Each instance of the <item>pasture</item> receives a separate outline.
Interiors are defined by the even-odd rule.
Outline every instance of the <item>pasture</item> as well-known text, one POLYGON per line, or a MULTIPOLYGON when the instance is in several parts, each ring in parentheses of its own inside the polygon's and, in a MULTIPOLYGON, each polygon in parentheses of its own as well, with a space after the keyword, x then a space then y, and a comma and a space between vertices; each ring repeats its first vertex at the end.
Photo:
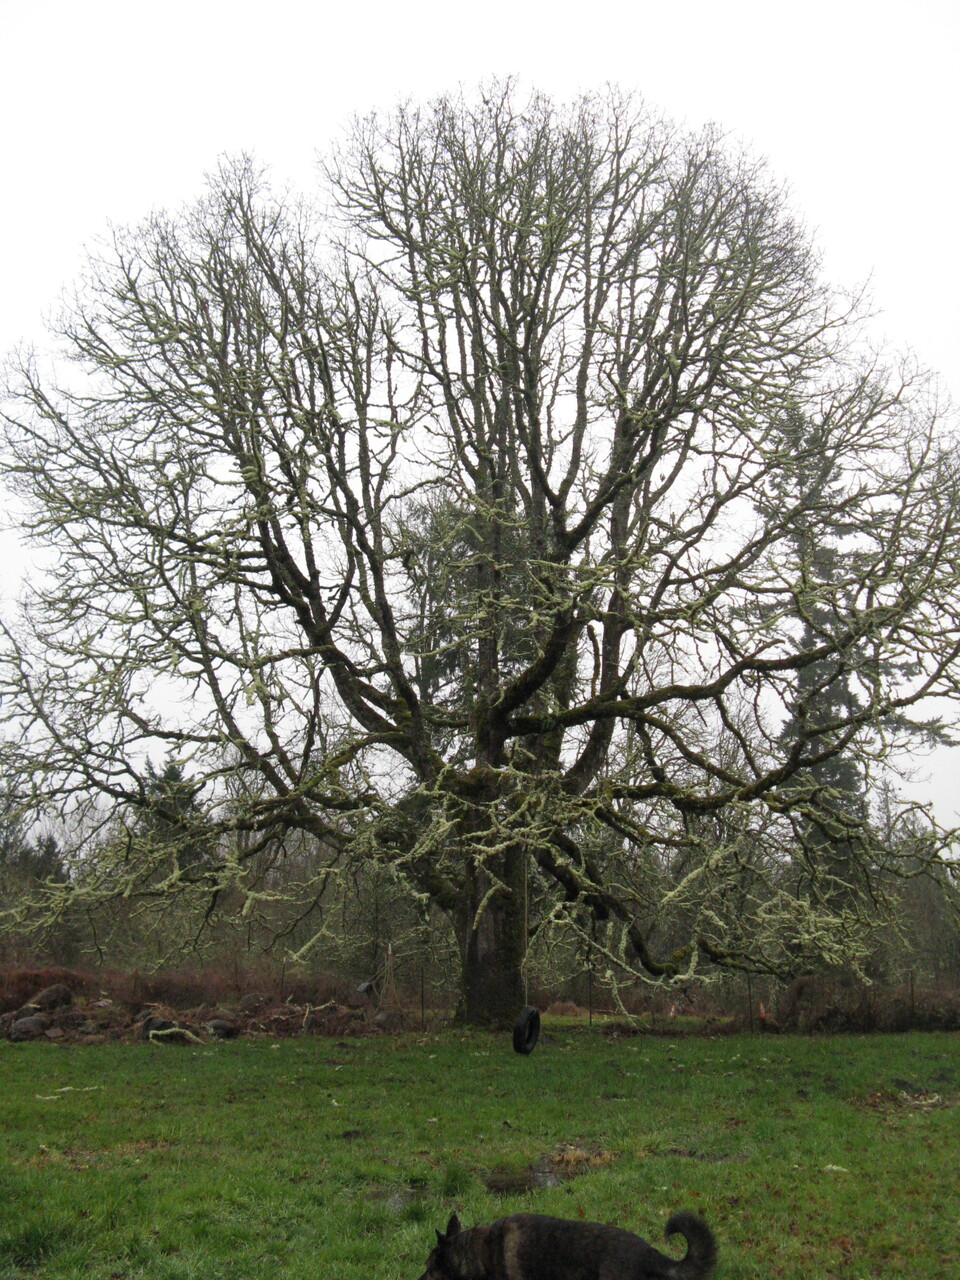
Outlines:
POLYGON ((434 1234, 454 1207, 468 1225, 522 1209, 619 1223, 659 1244, 665 1217, 677 1207, 699 1208, 715 1230, 721 1251, 718 1280, 823 1280, 828 1277, 939 1280, 955 1272, 960 1234, 960 1037, 944 1033, 832 1038, 614 1036, 545 1018, 540 1044, 529 1058, 513 1054, 509 1037, 456 1031, 356 1040, 261 1038, 186 1047, 118 1043, 79 1047, 0 1042, 0 1277, 173 1280, 248 1277, 263 1280, 403 1280, 419 1276, 434 1234))

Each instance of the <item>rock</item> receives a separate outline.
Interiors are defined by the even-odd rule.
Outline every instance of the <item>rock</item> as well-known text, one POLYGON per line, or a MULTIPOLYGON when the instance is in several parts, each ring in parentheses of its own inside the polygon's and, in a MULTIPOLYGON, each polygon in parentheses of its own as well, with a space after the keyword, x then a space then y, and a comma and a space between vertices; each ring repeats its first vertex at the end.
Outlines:
POLYGON ((372 1021, 374 1025, 383 1030, 390 1032, 398 1030, 403 1027, 405 1021, 402 1012, 394 1010, 392 1011, 382 1010, 373 1017, 372 1021))
POLYGON ((49 1025, 47 1019, 39 1015, 32 1015, 25 1017, 18 1018, 13 1022, 10 1033, 10 1039, 17 1042, 36 1039, 45 1035, 49 1025))
POLYGON ((45 1012, 72 1005, 73 996, 69 987, 62 983, 57 983, 43 989, 34 996, 30 1003, 45 1012))
POLYGON ((237 1037, 239 1033, 239 1027, 232 1021, 221 1018, 213 1018, 205 1024, 205 1029, 214 1037, 220 1039, 231 1039, 237 1037))
POLYGON ((45 1030, 44 1034, 46 1038, 53 1040, 58 1039, 63 1037, 65 1033, 63 1028, 58 1026, 52 1026, 45 1030))

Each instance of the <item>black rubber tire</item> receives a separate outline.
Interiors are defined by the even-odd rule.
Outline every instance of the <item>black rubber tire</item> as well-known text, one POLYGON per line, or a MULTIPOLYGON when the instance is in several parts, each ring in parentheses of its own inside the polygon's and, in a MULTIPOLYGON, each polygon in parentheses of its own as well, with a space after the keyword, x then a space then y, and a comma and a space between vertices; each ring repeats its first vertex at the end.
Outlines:
POLYGON ((513 1048, 518 1054, 529 1055, 533 1050, 537 1042, 540 1031, 540 1015, 538 1010, 531 1006, 525 1006, 521 1010, 513 1029, 513 1048))

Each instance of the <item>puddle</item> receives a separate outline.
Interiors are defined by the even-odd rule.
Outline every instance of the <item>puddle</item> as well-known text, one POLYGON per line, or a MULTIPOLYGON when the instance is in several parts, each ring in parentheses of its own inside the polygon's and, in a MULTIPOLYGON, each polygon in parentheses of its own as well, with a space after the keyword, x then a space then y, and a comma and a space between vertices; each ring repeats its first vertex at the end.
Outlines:
MULTIPOLYGON (((574 1178, 611 1164, 615 1158, 613 1153, 601 1150, 589 1150, 572 1145, 564 1145, 555 1152, 542 1155, 535 1163, 519 1168, 512 1166, 501 1166, 477 1171, 477 1175, 490 1193, 503 1197, 521 1195, 530 1192, 558 1186, 574 1178)), ((427 1179, 414 1179, 400 1185, 371 1188, 366 1192, 368 1200, 382 1205, 395 1214, 405 1214, 428 1196, 430 1184, 427 1179)))
POLYGON ((400 1214, 424 1198, 429 1185, 426 1179, 413 1179, 409 1182, 396 1187, 378 1188, 368 1191, 367 1198, 373 1202, 383 1204, 387 1209, 396 1214, 400 1214))
POLYGON ((488 1191, 501 1196, 523 1194, 530 1191, 557 1186, 566 1179, 548 1161, 541 1161, 534 1165, 519 1169, 501 1167, 486 1171, 483 1175, 483 1181, 488 1191))
POLYGON ((746 1160, 747 1156, 740 1154, 733 1155, 726 1153, 710 1153, 698 1151, 694 1149, 668 1148, 662 1151, 662 1155, 686 1158, 706 1162, 742 1161, 746 1160))
POLYGON ((608 1152, 591 1152, 577 1147, 565 1146, 555 1153, 542 1155, 534 1164, 521 1168, 502 1166, 484 1171, 481 1176, 488 1191, 499 1196, 521 1195, 531 1191, 554 1187, 583 1174, 612 1163, 614 1156, 608 1152))

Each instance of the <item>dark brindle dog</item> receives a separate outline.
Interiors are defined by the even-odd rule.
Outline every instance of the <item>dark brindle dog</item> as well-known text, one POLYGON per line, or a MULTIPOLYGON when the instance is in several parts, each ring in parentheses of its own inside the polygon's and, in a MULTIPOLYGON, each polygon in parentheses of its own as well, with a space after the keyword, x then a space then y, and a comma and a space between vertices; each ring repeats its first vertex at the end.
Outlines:
POLYGON ((450 1219, 445 1234, 439 1233, 421 1280, 701 1280, 711 1272, 716 1258, 715 1241, 706 1223, 694 1213, 678 1212, 666 1224, 666 1237, 679 1233, 687 1239, 687 1253, 682 1259, 673 1260, 630 1231, 598 1223, 586 1223, 532 1214, 519 1214, 463 1230, 455 1213, 450 1219))

